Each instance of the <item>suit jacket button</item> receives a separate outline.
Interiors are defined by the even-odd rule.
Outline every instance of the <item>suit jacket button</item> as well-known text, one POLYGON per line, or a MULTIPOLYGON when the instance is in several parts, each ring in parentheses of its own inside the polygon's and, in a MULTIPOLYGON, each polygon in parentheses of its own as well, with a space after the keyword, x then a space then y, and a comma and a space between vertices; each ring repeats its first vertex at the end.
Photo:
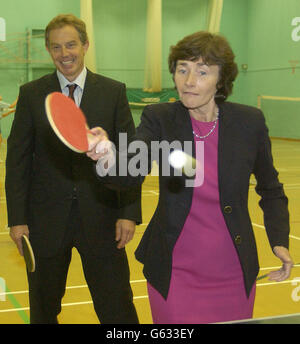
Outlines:
POLYGON ((232 212, 232 207, 230 206, 225 206, 224 209, 224 213, 229 214, 232 212))
POLYGON ((237 245, 241 244, 241 242, 242 240, 240 235, 236 235, 234 240, 237 245))

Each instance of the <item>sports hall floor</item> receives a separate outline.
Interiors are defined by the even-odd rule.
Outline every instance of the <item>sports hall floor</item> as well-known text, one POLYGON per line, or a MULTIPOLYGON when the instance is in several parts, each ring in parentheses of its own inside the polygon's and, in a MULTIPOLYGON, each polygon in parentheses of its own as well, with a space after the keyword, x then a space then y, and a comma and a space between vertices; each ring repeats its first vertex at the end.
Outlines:
MULTIPOLYGON (((0 324, 23 324, 29 322, 27 281, 23 259, 19 255, 15 246, 8 235, 4 185, 6 145, 5 140, 0 147, 0 278, 0 318, 0 324), (6 294, 1 291, 4 283, 6 287, 6 294)), ((289 198, 289 205, 291 226, 290 241, 290 251, 296 264, 300 262, 300 141, 291 141, 275 139, 272 142, 275 165, 280 173, 280 180, 284 183, 286 192, 289 198)), ((300 313, 300 266, 295 266, 289 280, 279 283, 270 282, 265 278, 257 282, 257 293, 254 311, 254 318, 296 313, 300 313)), ((142 271, 142 265, 135 260, 134 251, 140 240, 147 224, 155 209, 158 197, 158 190, 157 177, 148 176, 143 186, 143 219, 144 223, 138 226, 133 241, 127 247, 131 271, 131 280, 134 296, 134 300, 141 324, 151 324, 152 320, 147 295, 146 284, 142 271)), ((70 268, 67 283, 67 290, 63 300, 62 311, 59 317, 59 322, 65 324, 97 324, 98 322, 92 306, 90 295, 83 276, 80 259, 75 249, 70 268)), ((249 206, 256 237, 261 268, 260 276, 274 269, 279 268, 281 262, 271 253, 263 225, 262 213, 257 203, 259 199, 255 192, 253 179, 250 186, 249 199, 249 206)))

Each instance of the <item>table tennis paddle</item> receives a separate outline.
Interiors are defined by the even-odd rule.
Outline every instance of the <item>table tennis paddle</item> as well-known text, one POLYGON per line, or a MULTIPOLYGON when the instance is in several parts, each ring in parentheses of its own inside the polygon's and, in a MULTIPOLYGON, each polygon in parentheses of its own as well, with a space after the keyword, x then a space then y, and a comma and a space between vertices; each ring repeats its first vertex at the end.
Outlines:
POLYGON ((74 151, 80 153, 87 152, 89 147, 88 142, 88 135, 89 130, 85 116, 81 110, 72 99, 59 92, 52 92, 46 98, 45 103, 46 113, 51 126, 55 133, 64 144, 74 151))
POLYGON ((29 272, 34 272, 35 270, 35 259, 33 251, 29 240, 27 236, 23 234, 22 238, 22 242, 23 254, 26 265, 27 268, 29 272))

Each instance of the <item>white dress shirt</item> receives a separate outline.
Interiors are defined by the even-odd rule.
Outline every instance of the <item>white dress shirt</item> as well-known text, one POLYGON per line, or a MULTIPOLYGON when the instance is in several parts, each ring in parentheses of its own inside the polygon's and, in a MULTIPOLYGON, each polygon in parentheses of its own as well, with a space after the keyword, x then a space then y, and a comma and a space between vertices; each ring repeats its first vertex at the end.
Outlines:
POLYGON ((65 76, 58 70, 57 69, 57 74, 59 82, 61 87, 62 93, 66 95, 67 96, 69 96, 69 90, 68 85, 72 84, 76 84, 77 86, 74 92, 74 99, 77 106, 79 107, 80 105, 83 92, 87 73, 87 70, 85 66, 82 71, 78 76, 73 82, 71 82, 65 78, 65 76))

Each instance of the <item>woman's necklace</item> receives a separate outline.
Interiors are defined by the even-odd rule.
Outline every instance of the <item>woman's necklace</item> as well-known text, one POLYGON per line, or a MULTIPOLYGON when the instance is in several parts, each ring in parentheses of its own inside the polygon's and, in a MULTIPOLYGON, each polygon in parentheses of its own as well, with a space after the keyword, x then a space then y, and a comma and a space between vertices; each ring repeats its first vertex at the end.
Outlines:
POLYGON ((197 134, 193 131, 194 136, 195 136, 200 139, 202 139, 206 138, 213 132, 216 127, 219 116, 219 109, 217 109, 216 118, 214 122, 214 124, 210 131, 205 135, 203 136, 201 136, 197 134))

